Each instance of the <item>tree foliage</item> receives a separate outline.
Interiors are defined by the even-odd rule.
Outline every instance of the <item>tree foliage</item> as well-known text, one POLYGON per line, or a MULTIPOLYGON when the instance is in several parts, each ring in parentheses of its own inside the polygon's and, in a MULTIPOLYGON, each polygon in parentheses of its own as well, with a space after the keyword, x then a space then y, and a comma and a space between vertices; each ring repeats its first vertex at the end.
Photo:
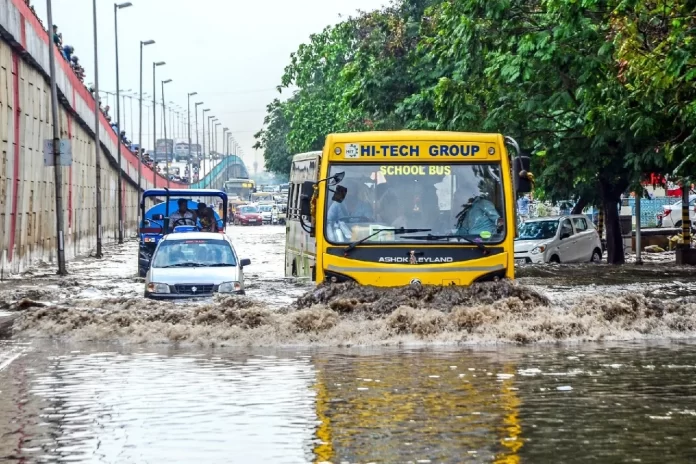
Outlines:
MULTIPOLYGON (((294 53, 282 79, 282 90, 295 89, 290 99, 281 104, 286 123, 284 156, 321 147, 327 133, 361 130, 420 129, 501 132, 514 137, 533 154, 533 167, 545 196, 555 200, 575 198, 605 208, 610 263, 624 262, 618 217, 618 196, 648 173, 672 173, 678 166, 685 174, 696 167, 689 157, 694 151, 696 119, 696 17, 694 0, 395 0, 384 9, 360 13, 315 35, 294 53)), ((267 142, 280 126, 272 117, 260 135, 269 169, 286 169, 287 164, 270 162, 280 151, 267 142)), ((269 116, 278 109, 269 105, 269 116)))

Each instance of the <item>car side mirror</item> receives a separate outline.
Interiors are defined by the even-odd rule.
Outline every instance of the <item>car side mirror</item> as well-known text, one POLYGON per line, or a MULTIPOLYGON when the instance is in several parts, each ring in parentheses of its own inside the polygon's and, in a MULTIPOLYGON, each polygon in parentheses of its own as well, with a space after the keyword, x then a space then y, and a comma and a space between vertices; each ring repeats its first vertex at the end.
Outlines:
POLYGON ((164 220, 164 215, 162 214, 154 214, 152 217, 153 220, 157 220, 160 221, 164 220))
POLYGON ((570 237, 571 236, 569 232, 562 232, 560 238, 562 240, 570 237))
POLYGON ((240 264, 241 267, 243 267, 251 265, 251 260, 247 258, 243 259, 241 259, 240 264))

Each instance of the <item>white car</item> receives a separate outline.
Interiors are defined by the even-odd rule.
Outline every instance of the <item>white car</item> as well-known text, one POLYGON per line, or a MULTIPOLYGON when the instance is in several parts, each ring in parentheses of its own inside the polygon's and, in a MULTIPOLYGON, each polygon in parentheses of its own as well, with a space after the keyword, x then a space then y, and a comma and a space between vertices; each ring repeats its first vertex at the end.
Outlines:
POLYGON ((145 297, 155 299, 177 299, 197 297, 209 297, 216 293, 223 294, 244 294, 244 267, 252 264, 249 259, 239 259, 230 239, 224 233, 202 232, 182 232, 168 234, 162 239, 155 250, 145 280, 145 297))
POLYGON ((274 209, 274 205, 267 204, 263 204, 258 206, 259 211, 262 217, 264 224, 276 224, 278 220, 277 207, 275 212, 274 209))
MULTIPOLYGON (((673 204, 663 206, 663 212, 658 220, 662 227, 669 228, 680 228, 682 223, 681 210, 682 202, 681 200, 673 204)), ((690 195, 689 200, 689 216, 693 226, 696 219, 696 195, 690 195)))
POLYGON ((516 265, 530 263, 547 263, 600 262, 602 258, 602 247, 599 235, 592 222, 585 216, 580 214, 530 219, 520 225, 519 234, 514 243, 514 256, 516 265))

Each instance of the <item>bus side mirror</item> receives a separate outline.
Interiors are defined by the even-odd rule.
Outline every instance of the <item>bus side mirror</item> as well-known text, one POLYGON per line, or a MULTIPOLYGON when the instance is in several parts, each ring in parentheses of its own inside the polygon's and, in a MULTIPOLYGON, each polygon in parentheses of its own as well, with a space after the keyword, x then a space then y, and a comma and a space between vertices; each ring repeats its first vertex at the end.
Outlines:
POLYGON ((515 187, 516 193, 528 193, 532 191, 532 182, 528 176, 531 162, 530 157, 521 155, 513 159, 513 180, 515 187))
POLYGON ((314 182, 309 181, 305 181, 301 186, 300 197, 300 212, 301 216, 311 217, 311 199, 313 195, 314 191, 314 182))
POLYGON ((339 185, 337 185, 333 195, 332 200, 338 203, 342 203, 346 196, 348 191, 346 187, 339 185))

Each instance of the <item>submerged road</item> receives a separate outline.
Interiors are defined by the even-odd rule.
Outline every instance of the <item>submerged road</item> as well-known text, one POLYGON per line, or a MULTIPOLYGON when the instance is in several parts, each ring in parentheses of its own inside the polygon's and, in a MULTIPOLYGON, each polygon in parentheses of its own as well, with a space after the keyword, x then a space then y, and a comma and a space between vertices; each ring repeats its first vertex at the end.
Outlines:
POLYGON ((521 269, 517 286, 496 286, 451 308, 398 306, 398 293, 383 292, 388 302, 348 289, 326 302, 288 310, 288 306, 313 287, 283 278, 285 228, 281 226, 228 227, 240 256, 253 260, 246 272, 247 297, 208 301, 165 303, 143 300, 143 280, 136 277, 137 242, 106 249, 106 259, 87 258, 69 263, 70 277, 58 279, 49 265, 0 284, 4 315, 16 317, 13 338, 0 342, 0 462, 184 462, 365 463, 372 462, 585 462, 588 455, 602 462, 693 462, 696 458, 696 412, 694 408, 696 361, 696 290, 689 270, 669 265, 532 267, 521 269))

